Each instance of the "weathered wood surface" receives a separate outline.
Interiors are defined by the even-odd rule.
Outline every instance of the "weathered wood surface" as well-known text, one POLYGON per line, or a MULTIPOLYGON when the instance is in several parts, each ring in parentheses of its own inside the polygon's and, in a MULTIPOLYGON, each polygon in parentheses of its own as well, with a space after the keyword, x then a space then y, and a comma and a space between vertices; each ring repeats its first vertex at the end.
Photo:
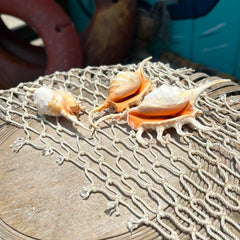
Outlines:
POLYGON ((33 150, 31 146, 26 146, 19 152, 14 152, 10 149, 10 145, 15 141, 17 137, 24 137, 23 131, 14 127, 1 122, 0 135, 0 150, 1 154, 0 159, 0 215, 1 219, 0 224, 0 239, 8 240, 29 239, 42 239, 46 240, 55 239, 59 240, 64 239, 78 240, 83 239, 101 239, 110 237, 114 239, 138 239, 140 233, 140 239, 147 239, 157 235, 156 231, 143 226, 132 234, 128 231, 126 226, 127 220, 131 216, 127 210, 122 208, 120 217, 110 216, 105 213, 107 199, 102 195, 97 193, 90 196, 88 200, 83 200, 80 195, 81 186, 88 183, 85 176, 77 167, 70 163, 64 163, 61 167, 56 163, 56 159, 53 156, 43 157, 40 151, 33 150))
MULTIPOLYGON (((27 145, 22 148, 18 153, 9 148, 11 144, 15 141, 17 137, 25 137, 24 129, 19 129, 4 122, 0 121, 0 211, 0 239, 8 240, 31 239, 40 239, 44 240, 57 239, 68 239, 75 240, 88 239, 92 240, 96 239, 162 239, 156 231, 144 225, 131 233, 127 230, 127 220, 133 215, 126 209, 121 207, 121 215, 117 217, 105 214, 106 206, 106 197, 101 194, 96 193, 91 195, 87 200, 83 200, 80 195, 81 187, 87 185, 88 181, 82 171, 71 163, 65 162, 60 167, 56 162, 56 155, 44 156, 40 152, 27 145)), ((232 86, 227 90, 230 92, 240 87, 232 86)), ((235 222, 239 218, 239 214, 235 213, 233 215, 235 222)), ((35 122, 32 126, 36 128, 40 124, 35 122)), ((222 92, 216 92, 212 94, 220 95, 222 92)), ((237 109, 240 110, 239 104, 237 109)))
MULTIPOLYGON (((3 134, 4 128, 1 128, 1 144, 0 146, 1 158, 0 162, 1 166, 1 180, 0 209, 1 217, 5 223, 9 224, 13 231, 15 230, 32 237, 42 239, 97 239, 104 235, 110 234, 113 228, 120 229, 125 228, 124 223, 118 218, 106 216, 104 212, 104 201, 100 201, 103 196, 97 194, 92 196, 90 201, 83 200, 80 196, 80 188, 85 180, 81 172, 71 164, 64 164, 64 167, 60 167, 56 164, 56 160, 51 157, 42 157, 41 152, 35 151, 29 146, 24 147, 20 153, 15 153, 9 149, 10 144, 16 140, 16 136, 21 136, 15 127, 7 127, 8 131, 3 134)), ((8 235, 12 237, 7 239, 14 239, 13 235, 8 235)))

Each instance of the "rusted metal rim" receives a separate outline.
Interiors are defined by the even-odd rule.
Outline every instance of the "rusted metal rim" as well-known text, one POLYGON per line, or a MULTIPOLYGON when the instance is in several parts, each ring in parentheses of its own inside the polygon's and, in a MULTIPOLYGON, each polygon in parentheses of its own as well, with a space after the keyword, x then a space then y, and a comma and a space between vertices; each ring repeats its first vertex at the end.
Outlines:
MULTIPOLYGON (((19 18, 23 20, 43 39, 46 55, 46 66, 43 73, 48 74, 52 73, 57 70, 60 71, 64 71, 74 67, 83 67, 83 59, 82 46, 77 32, 69 17, 59 5, 53 1, 45 0, 36 1, 26 0, 20 1, 16 0, 10 1, 0 1, 0 14, 8 14, 19 18)), ((14 56, 16 61, 27 63, 25 58, 20 55, 24 53, 19 53, 18 56, 14 56)), ((36 51, 33 51, 36 56, 42 56, 42 54, 37 53, 40 48, 32 46, 32 50, 36 48, 36 51)), ((11 51, 6 51, 6 55, 12 55, 11 51)), ((30 64, 38 65, 35 60, 30 64)), ((5 38, 9 35, 5 33, 5 38)), ((18 74, 18 79, 21 80, 20 77, 18 74)), ((6 48, 2 50, 8 50, 6 48)), ((7 68, 7 63, 5 67, 7 68)), ((12 44, 14 44, 13 40, 12 44)))

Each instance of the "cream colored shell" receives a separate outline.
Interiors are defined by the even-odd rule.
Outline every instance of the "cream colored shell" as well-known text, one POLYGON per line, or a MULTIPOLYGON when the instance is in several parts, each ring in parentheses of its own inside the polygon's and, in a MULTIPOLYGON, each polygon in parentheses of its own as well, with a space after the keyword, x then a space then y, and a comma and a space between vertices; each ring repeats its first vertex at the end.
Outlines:
POLYGON ((110 84, 109 90, 108 93, 108 99, 115 102, 127 97, 135 93, 140 87, 142 82, 143 74, 143 67, 145 63, 151 59, 151 57, 148 57, 141 62, 138 69, 134 72, 127 71, 118 73, 113 79, 110 84))
POLYGON ((39 88, 34 91, 34 102, 38 110, 39 114, 53 116, 61 116, 64 102, 64 99, 62 95, 57 93, 51 89, 47 87, 44 86, 39 88))
POLYGON ((69 92, 62 90, 53 90, 45 86, 43 86, 37 89, 25 89, 27 90, 34 93, 34 102, 38 110, 39 114, 44 115, 46 115, 58 117, 62 116, 79 126, 89 131, 91 130, 79 121, 74 113, 79 113, 82 108, 80 106, 77 102, 77 101, 69 92))
POLYGON ((190 99, 190 95, 188 94, 189 95, 184 94, 185 91, 175 86, 171 86, 164 84, 159 87, 159 88, 155 89, 146 96, 145 97, 142 102, 138 107, 138 111, 143 115, 152 116, 171 116, 175 115, 181 111, 185 107, 186 107, 190 99))

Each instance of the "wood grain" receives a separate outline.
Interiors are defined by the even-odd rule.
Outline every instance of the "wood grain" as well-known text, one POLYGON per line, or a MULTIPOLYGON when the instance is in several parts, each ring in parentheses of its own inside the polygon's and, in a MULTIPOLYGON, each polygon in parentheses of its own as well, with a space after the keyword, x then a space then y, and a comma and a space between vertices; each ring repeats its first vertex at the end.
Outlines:
POLYGON ((56 163, 56 159, 52 156, 42 156, 40 151, 35 151, 29 146, 24 146, 19 153, 13 151, 8 147, 19 137, 24 137, 23 131, 7 124, 3 124, 0 130, 1 139, 0 144, 0 150, 1 154, 0 161, 0 215, 1 219, 0 224, 0 239, 8 240, 29 239, 69 239, 73 240, 88 239, 139 239, 139 234, 145 239, 151 239, 154 233, 158 235, 155 230, 144 226, 135 231, 131 234, 126 227, 127 219, 131 216, 125 208, 121 209, 121 216, 117 217, 107 215, 104 211, 106 208, 106 197, 98 193, 90 195, 89 200, 83 200, 80 195, 81 187, 88 183, 83 173, 71 163, 64 163, 61 167, 56 163), (147 237, 150 232, 150 238, 147 237))
MULTIPOLYGON (((30 146, 26 145, 18 153, 9 148, 12 143, 19 137, 26 137, 24 130, 8 124, 0 120, 0 199, 0 240, 19 240, 40 239, 45 240, 56 239, 60 240, 65 239, 77 240, 86 239, 116 239, 114 240, 127 239, 137 240, 164 239, 153 229, 143 225, 131 233, 127 228, 127 220, 133 215, 126 209, 121 207, 121 215, 118 217, 106 215, 106 211, 107 197, 99 193, 91 194, 87 200, 83 200, 80 195, 81 188, 89 184, 83 171, 70 162, 65 162, 60 167, 56 162, 56 155, 43 156, 41 151, 36 151, 30 146)), ((224 89, 228 94, 235 90, 239 92, 239 86, 232 83, 229 87, 224 89)), ((210 95, 213 97, 220 96, 223 92, 223 88, 215 91, 210 95)), ((178 189, 179 181, 172 177, 170 184, 178 189)), ((35 129, 39 129, 40 123, 32 121, 30 126, 35 129)), ((38 141, 38 135, 33 135, 31 142, 38 141)), ((169 133, 177 139, 176 132, 169 130, 169 133)), ((240 109, 239 101, 235 106, 236 111, 240 109)), ((234 213, 233 218, 238 220, 239 214, 234 213)), ((189 239, 182 233, 181 239, 189 239)), ((194 148, 201 150, 197 143, 194 148)), ((89 148, 87 144, 82 147, 89 148)), ((184 153, 179 150, 179 155, 184 153)), ((195 196, 200 196, 197 191, 195 196)), ((86 149, 91 153, 92 149, 86 149)), ((193 178, 197 174, 193 173, 193 178)), ((164 177, 168 178, 167 173, 164 177)))

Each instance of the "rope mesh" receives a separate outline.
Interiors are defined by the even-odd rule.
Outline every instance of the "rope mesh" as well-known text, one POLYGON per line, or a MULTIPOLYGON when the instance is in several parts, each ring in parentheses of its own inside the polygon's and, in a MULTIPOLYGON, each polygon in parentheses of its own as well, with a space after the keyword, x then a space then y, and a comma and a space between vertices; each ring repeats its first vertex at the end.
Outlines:
MULTIPOLYGON (((106 212, 117 216, 121 214, 121 207, 127 208, 134 217, 129 218, 126 223, 129 230, 132 231, 142 225, 152 226, 162 239, 240 239, 239 215, 240 209, 240 187, 239 183, 240 175, 240 107, 239 88, 235 83, 231 82, 201 94, 196 104, 204 113, 196 118, 201 124, 212 127, 212 131, 203 132, 185 125, 183 130, 192 134, 185 136, 179 136, 174 129, 169 129, 164 132, 164 138, 168 140, 169 144, 163 145, 156 140, 156 133, 148 131, 142 135, 149 142, 149 146, 141 146, 136 139, 136 132, 129 127, 126 122, 106 121, 90 137, 88 132, 82 129, 76 130, 71 123, 64 119, 38 115, 33 102, 33 94, 24 90, 24 86, 37 88, 46 85, 54 89, 62 88, 71 92, 86 109, 78 118, 84 123, 88 125, 88 113, 92 108, 101 104, 107 96, 108 85, 111 80, 121 70, 136 71, 137 65, 119 65, 96 67, 88 67, 84 69, 73 69, 67 72, 57 72, 52 75, 41 77, 33 82, 20 84, 15 88, 0 91, 0 118, 4 124, 9 124, 21 129, 24 137, 16 137, 16 141, 9 148, 17 152, 26 145, 30 145, 36 150, 41 151, 43 156, 54 154, 59 165, 67 161, 72 163, 81 170, 88 180, 89 184, 82 187, 80 194, 82 198, 87 200, 96 192, 104 194, 106 198, 106 212)), ((147 63, 144 69, 146 75, 157 86, 166 83, 186 89, 190 89, 211 78, 204 74, 198 73, 193 73, 191 69, 184 68, 175 70, 164 64, 158 63, 147 63)), ((106 110, 105 113, 97 113, 100 116, 112 110, 106 110)))

